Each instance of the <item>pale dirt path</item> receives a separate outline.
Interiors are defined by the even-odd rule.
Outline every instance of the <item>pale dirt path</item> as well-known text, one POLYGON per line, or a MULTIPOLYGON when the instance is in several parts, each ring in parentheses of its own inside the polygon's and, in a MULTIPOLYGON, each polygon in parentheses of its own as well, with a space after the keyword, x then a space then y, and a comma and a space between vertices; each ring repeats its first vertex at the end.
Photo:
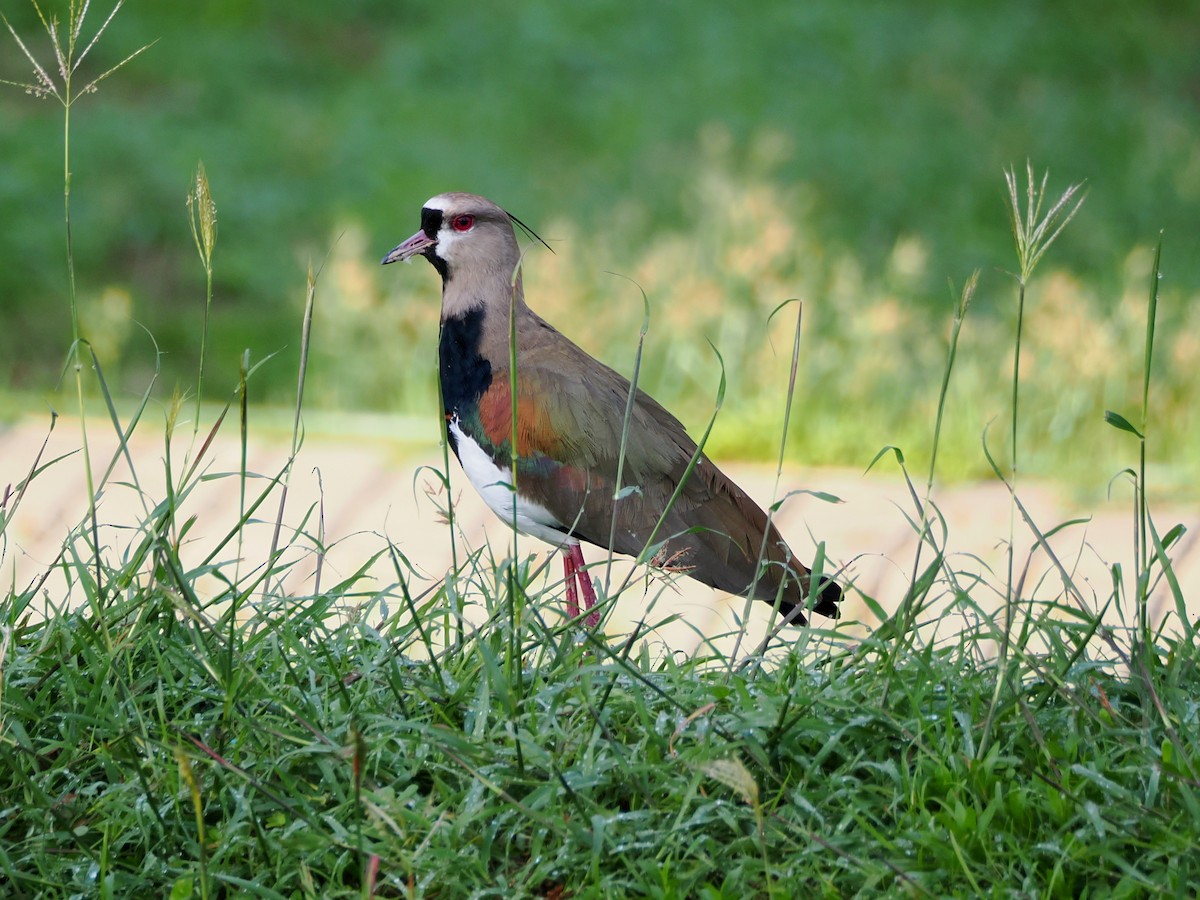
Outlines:
MULTIPOLYGON (((411 445, 383 437, 308 437, 292 475, 284 533, 302 526, 314 536, 322 479, 327 552, 321 584, 327 588, 354 573, 385 546, 384 534, 428 579, 410 578, 410 591, 419 593, 441 578, 450 565, 449 531, 424 489, 436 480, 418 467, 440 465, 441 456, 431 440, 411 445)), ((905 517, 913 508, 902 482, 887 474, 791 469, 785 472, 783 492, 802 488, 835 494, 845 502, 834 505, 800 493, 787 501, 777 516, 782 531, 801 558, 811 559, 816 540, 824 540, 834 563, 846 567, 854 582, 890 612, 899 603, 910 577, 915 546, 914 530, 905 517)), ((35 479, 8 526, 0 569, 0 583, 22 589, 41 578, 58 556, 64 535, 87 512, 83 467, 79 454, 55 464, 35 479)), ((1070 509, 1049 486, 1029 485, 1020 497, 1042 532, 1070 519, 1091 515, 1091 522, 1062 530, 1051 544, 1092 600, 1108 595, 1112 562, 1131 572, 1132 523, 1127 498, 1088 510, 1070 509)), ((677 612, 679 620, 658 630, 659 648, 695 652, 702 637, 730 633, 745 604, 684 578, 669 586, 642 578, 620 599, 606 629, 625 634, 652 603, 652 622, 677 612)), ((934 493, 949 533, 949 553, 964 579, 991 566, 990 584, 1003 583, 1010 500, 1002 484, 954 486, 934 493)), ((204 480, 183 503, 184 518, 196 516, 182 552, 186 564, 197 565, 238 520, 238 478, 221 477, 204 480)), ((135 526, 146 515, 123 460, 100 499, 101 541, 112 554, 123 555, 141 537, 135 526)), ((1181 521, 1189 532, 1172 556, 1193 619, 1200 614, 1200 508, 1183 506, 1155 511, 1160 534, 1181 521)), ((490 546, 497 559, 510 553, 511 533, 485 509, 454 465, 452 475, 460 525, 468 547, 490 546)), ((24 477, 46 436, 47 418, 28 417, 0 433, 0 496, 24 477)), ((156 502, 164 497, 162 426, 146 421, 130 445, 140 486, 156 502)), ((278 491, 260 507, 244 534, 242 575, 262 564, 268 554, 278 503, 278 491)), ((284 582, 290 593, 301 596, 313 593, 316 559, 310 539, 302 538, 283 557, 294 564, 284 582)), ((287 437, 250 440, 247 469, 270 478, 287 462, 287 437)), ((208 474, 237 472, 240 454, 236 422, 228 421, 206 457, 208 474)), ((772 467, 734 464, 725 468, 752 496, 764 503, 772 497, 775 475, 772 467)), ((94 471, 103 472, 118 445, 107 422, 94 420, 89 430, 94 471)), ((61 419, 52 434, 43 461, 79 449, 78 422, 61 419)), ((80 589, 69 590, 62 572, 54 572, 45 582, 41 593, 56 605, 82 602, 80 589)), ((364 597, 395 586, 398 577, 386 558, 370 568, 372 579, 360 585, 364 597)), ((860 634, 876 622, 861 598, 852 594, 844 614, 860 634)), ((1044 553, 1034 554, 1026 584, 1037 585, 1050 566, 1044 553)), ((1153 596, 1152 616, 1157 622, 1174 604, 1162 585, 1153 596)), ((1016 544, 1022 564, 1034 543, 1031 531, 1018 523, 1016 544)), ((555 559, 546 570, 554 597, 561 595, 562 568, 555 559)), ((755 603, 750 636, 757 640, 766 622, 766 607, 755 603)), ((974 587, 971 597, 986 609, 998 602, 995 590, 974 587)), ((1062 581, 1051 573, 1037 592, 1048 600, 1062 581)), ((176 439, 172 453, 178 472, 190 440, 176 439)), ((520 546, 544 559, 548 547, 528 538, 520 546)), ((937 628, 946 638, 962 621, 948 617, 937 628)), ((232 543, 216 557, 229 564, 238 554, 232 543)), ((264 489, 267 478, 248 482, 249 497, 264 489)), ((220 584, 209 575, 199 583, 215 595, 220 584)), ((588 548, 588 562, 603 562, 601 551, 588 548)), ((723 637, 715 644, 727 653, 733 640, 723 637)), ((1105 620, 1119 625, 1119 610, 1112 609, 1105 620)), ((393 612, 401 602, 397 591, 388 602, 393 612)), ((617 584, 629 567, 617 566, 617 584)))

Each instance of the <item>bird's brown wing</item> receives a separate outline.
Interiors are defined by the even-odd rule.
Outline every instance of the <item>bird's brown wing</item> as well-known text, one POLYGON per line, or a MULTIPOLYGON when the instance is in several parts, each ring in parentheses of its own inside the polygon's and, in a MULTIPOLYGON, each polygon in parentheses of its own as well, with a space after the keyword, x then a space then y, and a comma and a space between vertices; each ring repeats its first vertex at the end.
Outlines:
MULTIPOLYGON (((708 459, 702 455, 674 501, 670 502, 697 448, 677 419, 644 392, 637 392, 626 440, 620 499, 614 499, 629 381, 556 333, 557 340, 524 355, 527 364, 518 371, 518 490, 550 511, 574 537, 602 546, 622 553, 637 555, 651 542, 659 546, 656 562, 681 569, 702 582, 734 594, 745 594, 759 573, 754 595, 773 603, 778 595, 784 613, 806 600, 809 570, 795 559, 764 511, 708 459)), ((478 426, 503 465, 510 445, 512 410, 509 371, 494 370, 491 385, 479 401, 478 426)), ((825 615, 836 615, 840 590, 831 582, 824 584, 814 609, 825 615)))

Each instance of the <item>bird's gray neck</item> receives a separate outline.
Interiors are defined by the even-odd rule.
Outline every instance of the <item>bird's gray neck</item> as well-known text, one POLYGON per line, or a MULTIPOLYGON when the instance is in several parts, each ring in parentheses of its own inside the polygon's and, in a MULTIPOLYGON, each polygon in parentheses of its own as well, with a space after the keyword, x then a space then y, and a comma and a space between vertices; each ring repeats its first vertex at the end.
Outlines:
POLYGON ((454 272, 443 277, 442 308, 442 319, 461 318, 481 308, 486 312, 507 312, 515 301, 517 309, 524 309, 523 287, 519 272, 514 282, 511 271, 495 269, 490 272, 468 275, 461 272, 454 272))

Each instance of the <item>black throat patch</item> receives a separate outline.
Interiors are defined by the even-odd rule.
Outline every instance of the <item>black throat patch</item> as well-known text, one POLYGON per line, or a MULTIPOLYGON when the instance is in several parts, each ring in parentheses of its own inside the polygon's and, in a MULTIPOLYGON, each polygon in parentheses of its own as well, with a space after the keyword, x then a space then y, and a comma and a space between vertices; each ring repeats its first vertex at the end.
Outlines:
MULTIPOLYGON (((439 345, 439 373, 444 413, 448 421, 456 415, 463 419, 471 419, 481 397, 492 382, 492 366, 480 353, 484 310, 477 308, 460 317, 442 320, 439 345)), ((452 448, 458 453, 452 432, 450 436, 452 448)))

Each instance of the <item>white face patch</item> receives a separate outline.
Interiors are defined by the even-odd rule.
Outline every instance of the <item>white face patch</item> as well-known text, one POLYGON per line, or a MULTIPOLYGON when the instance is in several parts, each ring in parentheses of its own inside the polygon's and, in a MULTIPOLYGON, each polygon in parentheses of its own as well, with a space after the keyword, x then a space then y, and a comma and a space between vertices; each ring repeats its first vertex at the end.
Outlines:
POLYGON ((443 224, 436 236, 435 252, 440 257, 448 262, 452 260, 458 244, 463 240, 467 233, 461 233, 456 231, 447 224, 443 224))
POLYGON ((511 486, 512 472, 497 466, 477 442, 463 431, 456 417, 449 424, 449 429, 455 438, 460 463, 470 482, 491 510, 509 526, 513 525, 514 499, 516 504, 516 526, 518 531, 544 541, 556 547, 579 543, 575 539, 564 534, 559 528, 561 524, 553 514, 537 503, 517 497, 511 486))
POLYGON ((436 240, 434 252, 443 260, 451 262, 455 254, 457 244, 462 241, 468 232, 459 232, 450 227, 448 219, 452 217, 445 215, 453 208, 453 202, 449 195, 442 194, 431 198, 425 203, 423 208, 443 212, 443 220, 437 235, 428 235, 436 240))

